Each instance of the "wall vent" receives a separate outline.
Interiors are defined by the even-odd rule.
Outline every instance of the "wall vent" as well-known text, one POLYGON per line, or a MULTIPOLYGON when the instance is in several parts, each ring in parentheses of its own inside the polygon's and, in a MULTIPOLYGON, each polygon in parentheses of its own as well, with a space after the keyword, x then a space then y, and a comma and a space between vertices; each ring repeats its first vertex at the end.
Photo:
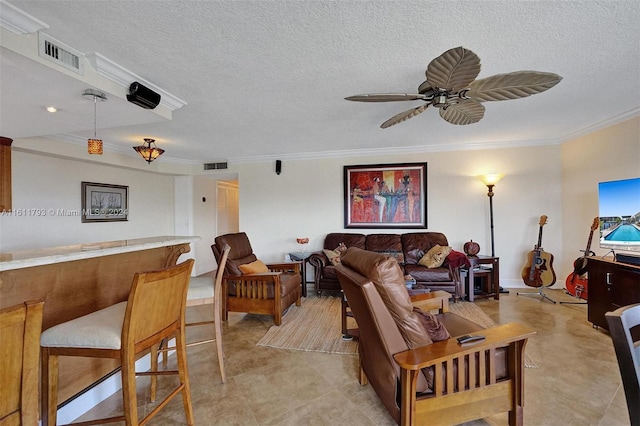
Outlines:
POLYGON ((79 74, 83 75, 84 55, 68 46, 58 41, 45 33, 39 32, 39 56, 51 61, 65 68, 73 71, 79 74))
POLYGON ((205 163, 204 166, 204 170, 214 170, 227 169, 228 167, 228 163, 226 162, 217 162, 215 163, 205 163))

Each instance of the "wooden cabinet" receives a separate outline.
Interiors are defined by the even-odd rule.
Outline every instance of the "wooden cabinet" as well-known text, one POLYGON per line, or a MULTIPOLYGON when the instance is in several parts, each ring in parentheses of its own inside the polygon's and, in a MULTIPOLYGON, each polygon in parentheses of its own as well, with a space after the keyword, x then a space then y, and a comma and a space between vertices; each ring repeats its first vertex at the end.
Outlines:
POLYGON ((588 278, 588 319, 593 325, 608 329, 605 313, 630 304, 640 303, 640 267, 617 262, 611 259, 603 259, 590 257, 587 264, 588 278))

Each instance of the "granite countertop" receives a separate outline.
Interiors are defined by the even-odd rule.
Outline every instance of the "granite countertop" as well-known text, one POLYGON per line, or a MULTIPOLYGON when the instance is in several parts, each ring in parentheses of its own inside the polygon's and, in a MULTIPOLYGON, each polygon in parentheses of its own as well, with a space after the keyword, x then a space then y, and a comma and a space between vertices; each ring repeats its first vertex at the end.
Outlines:
POLYGON ((153 237, 93 243, 72 245, 4 253, 0 253, 0 271, 4 271, 63 262, 72 261, 122 253, 144 250, 199 241, 201 238, 197 236, 159 236, 153 237))

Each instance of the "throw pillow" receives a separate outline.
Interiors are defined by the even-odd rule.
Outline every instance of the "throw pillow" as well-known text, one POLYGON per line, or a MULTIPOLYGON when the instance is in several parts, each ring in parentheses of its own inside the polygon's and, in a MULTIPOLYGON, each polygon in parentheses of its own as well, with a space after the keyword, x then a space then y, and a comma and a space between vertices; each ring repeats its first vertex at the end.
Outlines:
POLYGON ((334 251, 335 251, 341 254, 345 252, 347 250, 347 246, 342 242, 340 242, 334 251))
POLYGON ((442 266, 446 258, 449 254, 451 252, 452 248, 448 246, 435 245, 419 260, 418 264, 424 266, 428 268, 436 268, 442 266))
POLYGON ((334 266, 340 263, 340 255, 341 253, 335 250, 323 249, 324 254, 325 254, 333 266, 334 266))
POLYGON ((248 275, 252 274, 265 273, 269 272, 269 270, 265 263, 258 259, 258 260, 252 262, 247 264, 239 265, 238 266, 242 273, 248 275))
POLYGON ((428 312, 423 312, 420 308, 414 307, 413 311, 417 314, 425 330, 429 335, 431 339, 435 342, 445 340, 451 337, 448 331, 442 323, 438 320, 436 316, 428 312))

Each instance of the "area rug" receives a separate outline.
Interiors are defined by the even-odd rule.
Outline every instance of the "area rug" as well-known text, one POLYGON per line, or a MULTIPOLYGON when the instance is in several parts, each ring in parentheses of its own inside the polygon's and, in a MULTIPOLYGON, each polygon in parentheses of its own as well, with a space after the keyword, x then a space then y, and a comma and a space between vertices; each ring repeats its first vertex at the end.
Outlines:
MULTIPOLYGON (((256 345, 283 349, 340 354, 357 354, 357 341, 342 341, 341 326, 341 299, 337 297, 324 296, 303 298, 300 308, 294 305, 284 314, 281 326, 272 326, 256 345)), ((459 315, 485 328, 496 326, 495 322, 475 304, 470 302, 450 303, 450 311, 459 315)), ((536 364, 525 355, 525 367, 536 368, 536 364)))
POLYGON ((321 297, 311 297, 303 298, 300 306, 291 306, 284 316, 280 326, 272 326, 256 345, 284 349, 341 354, 357 354, 357 341, 344 341, 341 337, 341 299, 337 297, 323 296, 321 297))

